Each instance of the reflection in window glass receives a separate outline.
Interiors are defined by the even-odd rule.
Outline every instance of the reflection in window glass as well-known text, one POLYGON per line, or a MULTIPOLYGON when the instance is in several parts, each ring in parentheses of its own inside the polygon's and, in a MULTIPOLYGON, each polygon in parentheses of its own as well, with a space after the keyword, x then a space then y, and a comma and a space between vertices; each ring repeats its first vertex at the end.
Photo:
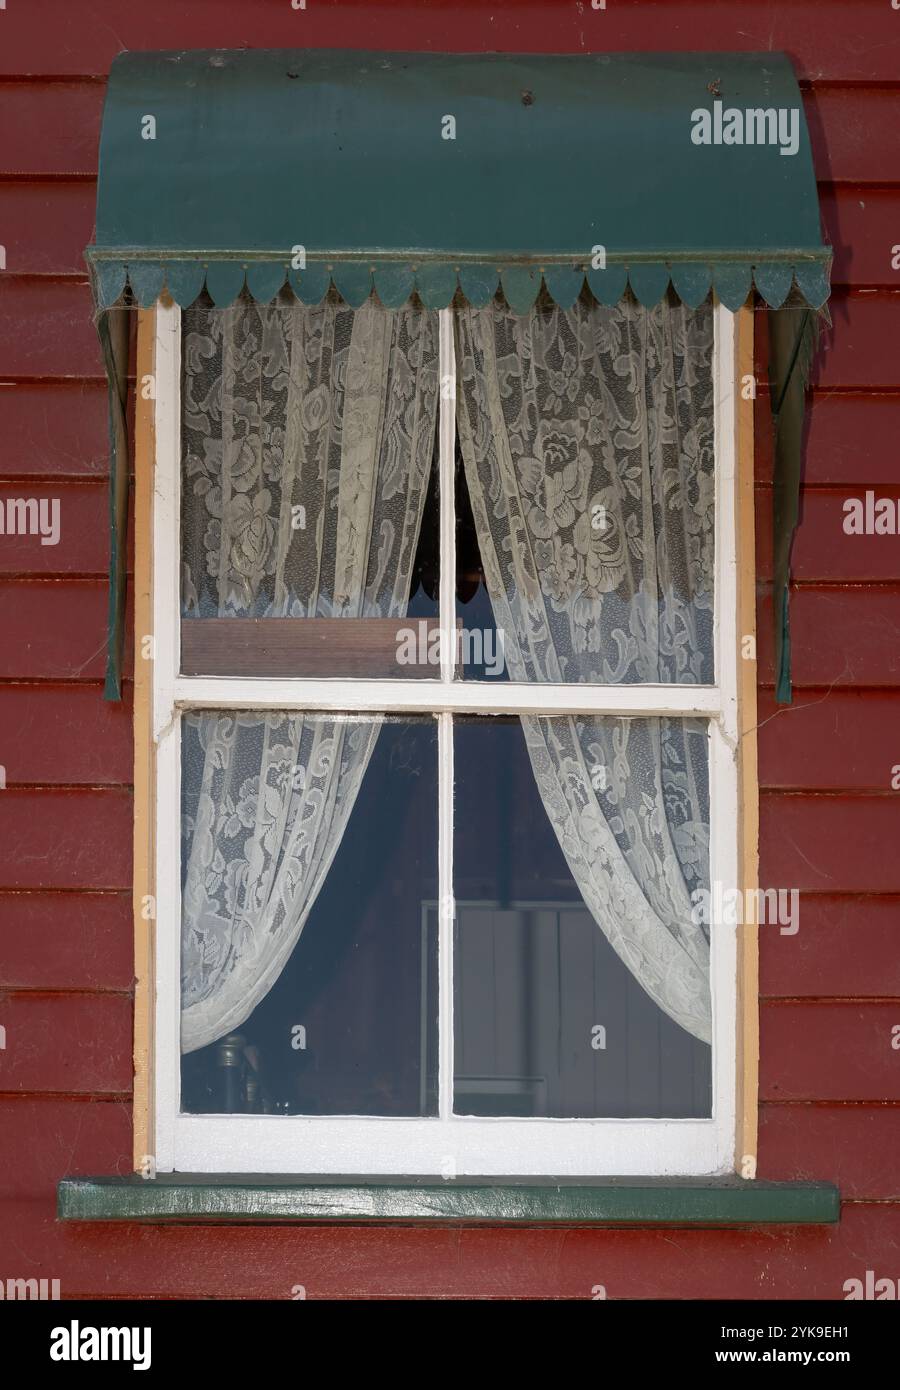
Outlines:
POLYGON ((436 937, 428 932, 427 907, 438 899, 436 725, 433 719, 204 712, 183 717, 183 828, 182 1109, 189 1112, 340 1114, 415 1116, 436 1113, 436 937))
POLYGON ((702 721, 558 717, 467 719, 456 722, 454 876, 457 910, 454 965, 456 1113, 504 1116, 599 1117, 705 1117, 711 1114, 711 1071, 708 931, 692 920, 691 892, 706 884, 708 875, 707 734, 702 721))

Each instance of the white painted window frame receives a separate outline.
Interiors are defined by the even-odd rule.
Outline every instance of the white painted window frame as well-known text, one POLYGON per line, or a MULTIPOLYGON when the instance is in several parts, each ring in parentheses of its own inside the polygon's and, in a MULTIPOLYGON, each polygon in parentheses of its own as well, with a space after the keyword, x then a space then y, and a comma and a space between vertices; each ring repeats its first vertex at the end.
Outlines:
MULTIPOLYGON (((574 1119, 453 1116, 452 937, 452 856, 453 714, 475 712, 701 716, 709 719, 710 881, 739 885, 738 670, 736 543, 736 380, 734 315, 718 304, 715 309, 714 383, 716 496, 714 653, 716 686, 606 686, 469 682, 451 680, 452 643, 444 640, 439 681, 197 678, 180 676, 180 417, 181 313, 177 306, 158 304, 156 314, 153 608, 155 641, 153 712, 157 783, 155 816, 156 960, 154 1151, 157 1171, 249 1173, 594 1176, 725 1174, 734 1170, 737 1080, 737 928, 716 923, 711 938, 713 1116, 709 1119, 574 1119), (237 708, 433 714, 438 720, 439 806, 439 1115, 431 1119, 340 1116, 185 1115, 180 1113, 180 719, 191 708, 237 708)), ((455 526, 452 512, 455 429, 455 363, 452 314, 440 312, 441 625, 448 634, 454 627, 455 526)))

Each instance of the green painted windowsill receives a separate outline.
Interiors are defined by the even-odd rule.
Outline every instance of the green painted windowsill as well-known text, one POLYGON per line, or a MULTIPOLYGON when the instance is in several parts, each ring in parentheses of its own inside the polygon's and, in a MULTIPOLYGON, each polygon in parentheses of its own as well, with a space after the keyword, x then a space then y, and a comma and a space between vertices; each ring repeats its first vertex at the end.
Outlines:
POLYGON ((546 1223, 721 1226, 773 1224, 827 1224, 839 1221, 839 1190, 829 1183, 744 1181, 738 1178, 495 1179, 479 1178, 445 1181, 431 1177, 328 1178, 295 1176, 166 1174, 154 1178, 67 1178, 58 1186, 58 1217, 65 1221, 226 1222, 456 1222, 524 1225, 546 1223))

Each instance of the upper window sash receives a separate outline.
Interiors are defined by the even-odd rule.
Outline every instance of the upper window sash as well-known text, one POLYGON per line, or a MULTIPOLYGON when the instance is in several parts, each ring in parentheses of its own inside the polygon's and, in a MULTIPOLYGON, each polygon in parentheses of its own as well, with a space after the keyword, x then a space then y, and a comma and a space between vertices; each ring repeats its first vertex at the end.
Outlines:
MULTIPOLYGON (((181 310, 175 305, 158 305, 156 319, 156 448, 154 613, 156 640, 156 730, 162 729, 175 709, 219 705, 224 708, 348 709, 422 712, 503 709, 513 713, 528 712, 701 715, 720 718, 732 738, 736 732, 736 604, 734 484, 735 453, 734 316, 720 305, 714 309, 715 336, 713 366, 716 497, 715 503, 714 650, 715 682, 711 685, 487 682, 453 679, 450 641, 442 641, 440 679, 366 679, 290 677, 207 677, 181 674, 180 650, 181 310)), ((445 634, 454 631, 455 516, 453 498, 456 392, 453 311, 439 313, 440 357, 440 524, 441 564, 440 621, 445 634)))

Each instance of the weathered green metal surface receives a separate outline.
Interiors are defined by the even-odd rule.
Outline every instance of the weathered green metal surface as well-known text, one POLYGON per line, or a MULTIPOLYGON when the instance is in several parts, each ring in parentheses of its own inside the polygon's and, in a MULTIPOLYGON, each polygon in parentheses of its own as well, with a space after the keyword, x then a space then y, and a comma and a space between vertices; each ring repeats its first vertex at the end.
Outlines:
POLYGON ((276 1178, 261 1176, 189 1176, 174 1174, 147 1180, 132 1178, 75 1178, 63 1180, 58 1187, 58 1216, 65 1221, 347 1221, 481 1222, 507 1224, 544 1224, 550 1222, 657 1225, 824 1224, 840 1220, 839 1192, 828 1183, 772 1183, 737 1179, 552 1179, 435 1181, 431 1178, 276 1178))
POLYGON ((488 299, 499 279, 513 308, 527 310, 541 286, 570 302, 585 279, 604 302, 619 298, 627 282, 642 303, 656 303, 670 282, 688 303, 702 301, 712 284, 730 308, 745 302, 752 278, 766 302, 778 307, 792 285, 816 308, 828 297, 828 251, 821 243, 816 183, 800 94, 788 59, 780 54, 451 55, 300 50, 120 54, 111 67, 101 138, 96 247, 89 249, 99 303, 114 304, 128 278, 139 302, 151 303, 165 285, 179 304, 191 303, 205 283, 216 304, 229 304, 243 288, 267 302, 288 282, 302 299, 319 301, 332 281, 351 303, 361 302, 374 286, 384 303, 401 304, 414 287, 428 307, 445 307, 458 287, 476 303, 488 299), (694 144, 695 111, 717 112, 733 110, 794 113, 796 138, 780 143, 694 144))

